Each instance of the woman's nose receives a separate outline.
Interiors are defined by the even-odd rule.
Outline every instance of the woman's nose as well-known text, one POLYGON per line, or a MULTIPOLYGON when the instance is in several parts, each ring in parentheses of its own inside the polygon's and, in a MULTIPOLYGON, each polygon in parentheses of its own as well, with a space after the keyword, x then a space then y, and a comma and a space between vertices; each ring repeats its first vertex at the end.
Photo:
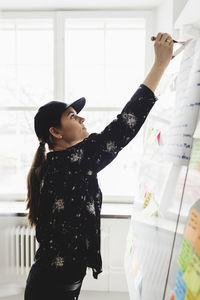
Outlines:
POLYGON ((85 118, 81 117, 79 118, 81 118, 81 122, 84 122, 85 120, 85 118))

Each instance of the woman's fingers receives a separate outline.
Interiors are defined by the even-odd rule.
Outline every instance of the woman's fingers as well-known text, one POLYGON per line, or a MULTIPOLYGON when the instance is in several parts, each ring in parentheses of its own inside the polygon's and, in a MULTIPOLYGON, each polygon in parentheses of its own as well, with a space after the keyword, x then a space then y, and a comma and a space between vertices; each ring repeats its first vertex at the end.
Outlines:
POLYGON ((160 41, 162 37, 163 34, 160 32, 157 34, 156 41, 160 41))
POLYGON ((173 40, 171 36, 167 33, 163 33, 159 32, 156 38, 156 40, 154 44, 155 54, 155 58, 156 64, 164 66, 167 66, 169 63, 172 57, 173 49, 173 40), (166 41, 169 40, 170 42, 166 41))
POLYGON ((172 37, 167 33, 163 33, 159 32, 157 35, 156 40, 157 44, 159 41, 159 43, 163 43, 166 42, 167 38, 171 39, 170 40, 170 44, 169 42, 170 45, 173 41, 172 37))
POLYGON ((168 33, 164 33, 162 36, 161 41, 159 42, 164 43, 165 43, 168 37, 169 38, 170 38, 171 41, 171 38, 169 34, 168 33))

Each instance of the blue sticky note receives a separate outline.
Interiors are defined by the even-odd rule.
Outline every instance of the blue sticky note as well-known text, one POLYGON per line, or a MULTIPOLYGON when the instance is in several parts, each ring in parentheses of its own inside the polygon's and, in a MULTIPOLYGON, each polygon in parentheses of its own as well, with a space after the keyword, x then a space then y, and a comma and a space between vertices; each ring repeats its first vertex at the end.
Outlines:
POLYGON ((183 277, 183 273, 180 268, 177 274, 176 282, 174 290, 174 295, 175 293, 176 300, 184 300, 185 298, 186 291, 187 287, 182 277, 183 277))

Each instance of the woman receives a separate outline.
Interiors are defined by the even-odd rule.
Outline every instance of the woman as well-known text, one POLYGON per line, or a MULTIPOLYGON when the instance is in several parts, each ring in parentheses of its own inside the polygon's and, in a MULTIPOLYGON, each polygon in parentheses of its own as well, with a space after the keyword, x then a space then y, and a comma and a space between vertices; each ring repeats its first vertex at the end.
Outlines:
POLYGON ((55 299, 60 300, 78 299, 83 279, 86 274, 87 267, 92 268, 93 276, 96 280, 102 271, 102 262, 100 250, 100 214, 102 202, 102 194, 98 184, 97 173, 107 166, 129 142, 133 139, 140 129, 154 104, 158 99, 153 93, 171 59, 173 50, 173 42, 171 36, 166 33, 158 33, 154 46, 155 52, 155 61, 151 70, 145 80, 126 104, 121 113, 99 134, 95 133, 89 134, 83 124, 85 119, 77 115, 85 105, 85 98, 81 98, 68 105, 64 102, 52 101, 40 107, 34 119, 35 131, 40 143, 27 178, 28 195, 26 200, 29 211, 28 218, 30 225, 36 227, 36 237, 40 246, 36 253, 34 262, 29 273, 26 283, 25 300, 55 299), (50 151, 45 155, 45 143, 47 143, 50 151))

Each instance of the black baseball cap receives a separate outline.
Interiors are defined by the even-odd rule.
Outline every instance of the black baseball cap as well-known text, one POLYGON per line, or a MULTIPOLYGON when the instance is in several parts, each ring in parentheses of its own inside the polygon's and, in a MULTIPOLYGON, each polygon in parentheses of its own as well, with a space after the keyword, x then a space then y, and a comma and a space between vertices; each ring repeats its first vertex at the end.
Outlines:
POLYGON ((64 103, 66 102, 56 101, 51 101, 40 107, 34 118, 34 128, 38 139, 42 139, 46 141, 48 139, 49 135, 49 128, 53 126, 56 126, 59 122, 62 114, 67 108, 72 107, 74 108, 77 114, 81 111, 84 106, 87 100, 83 97, 75 101, 70 104, 64 103))

